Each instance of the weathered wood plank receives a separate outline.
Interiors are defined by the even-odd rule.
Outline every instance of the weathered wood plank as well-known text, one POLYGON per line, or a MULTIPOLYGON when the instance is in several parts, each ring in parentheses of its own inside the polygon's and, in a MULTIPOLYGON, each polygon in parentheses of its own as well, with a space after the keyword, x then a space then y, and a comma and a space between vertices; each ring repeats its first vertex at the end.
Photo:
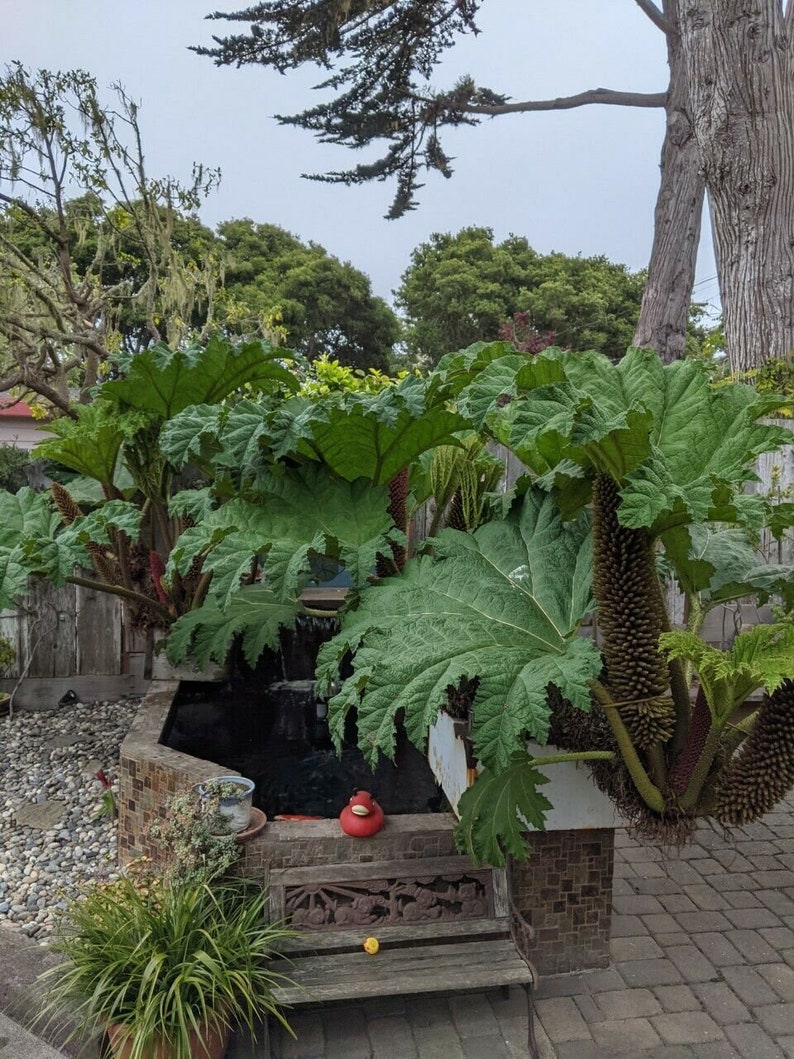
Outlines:
POLYGON ((116 675, 121 673, 122 638, 121 606, 117 597, 81 586, 76 586, 75 596, 76 626, 76 654, 77 672, 116 675))
POLYGON ((442 875, 473 874, 482 875, 490 873, 492 869, 475 866, 469 857, 462 854, 438 858, 421 858, 398 861, 310 865, 292 868, 270 870, 269 886, 289 886, 320 883, 332 883, 398 878, 427 878, 442 875))
MULTIPOLYGON (((84 676, 74 675, 67 677, 27 678, 22 682, 15 696, 15 706, 34 709, 45 709, 54 708, 63 695, 69 690, 74 690, 82 702, 116 699, 126 695, 145 693, 149 682, 136 682, 131 675, 101 676, 84 676)), ((11 693, 17 683, 14 678, 0 679, 0 691, 11 693)))
POLYGON ((389 950, 371 958, 362 951, 355 954, 337 954, 303 958, 287 965, 284 973, 294 981, 294 985, 281 984, 276 990, 277 999, 282 1003, 297 1004, 326 1002, 344 999, 481 989, 513 984, 532 984, 534 977, 533 972, 518 954, 510 940, 477 942, 389 950))
POLYGON ((355 929, 342 929, 319 932, 300 931, 296 937, 285 939, 279 946, 279 951, 294 957, 300 954, 330 954, 336 952, 360 952, 365 937, 372 931, 376 934, 382 952, 396 946, 417 946, 438 944, 444 941, 484 939, 493 939, 509 936, 510 928, 507 918, 483 918, 483 919, 436 921, 413 924, 387 926, 360 926, 355 929))
POLYGON ((42 677, 66 676, 76 671, 76 660, 74 618, 75 599, 72 585, 57 588, 37 579, 30 579, 26 603, 25 658, 32 658, 28 672, 29 676, 42 677))

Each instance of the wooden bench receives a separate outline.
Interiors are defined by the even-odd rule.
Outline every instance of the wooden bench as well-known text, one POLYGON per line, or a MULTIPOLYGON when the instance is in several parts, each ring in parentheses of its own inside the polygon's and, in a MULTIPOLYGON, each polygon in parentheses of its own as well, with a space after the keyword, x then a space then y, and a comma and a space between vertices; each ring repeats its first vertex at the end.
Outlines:
POLYGON ((515 930, 523 931, 525 944, 531 937, 531 927, 510 911, 504 871, 475 867, 466 856, 443 858, 305 867, 270 871, 270 899, 273 919, 288 921, 300 933, 282 944, 281 952, 288 961, 282 972, 291 980, 275 989, 275 1000, 286 1007, 389 996, 452 993, 522 986, 527 994, 528 1054, 537 1059, 532 992, 537 980, 535 970, 516 948, 515 930), (363 950, 363 941, 370 936, 378 939, 380 951, 372 957, 363 950))

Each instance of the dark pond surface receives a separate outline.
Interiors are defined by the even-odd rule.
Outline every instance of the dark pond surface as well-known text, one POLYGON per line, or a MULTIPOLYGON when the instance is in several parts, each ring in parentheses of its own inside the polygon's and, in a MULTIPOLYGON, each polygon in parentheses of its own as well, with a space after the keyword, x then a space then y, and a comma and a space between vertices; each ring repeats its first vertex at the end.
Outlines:
POLYGON ((336 628, 333 620, 306 618, 295 632, 283 634, 281 652, 265 654, 254 672, 238 662, 233 669, 233 679, 224 685, 182 682, 160 741, 169 747, 237 771, 255 781, 257 787, 253 803, 271 818, 287 814, 336 818, 356 788, 370 790, 387 815, 440 811, 443 799, 424 755, 411 745, 403 731, 398 729, 395 762, 382 758, 374 774, 355 745, 354 719, 349 722, 341 757, 332 748, 326 719, 327 705, 315 697, 312 677, 318 648, 336 628))
POLYGON ((355 789, 369 789, 387 814, 424 813, 441 809, 441 796, 425 757, 410 744, 404 732, 399 730, 394 764, 383 757, 374 774, 354 743, 352 730, 339 757, 332 747, 325 718, 326 704, 315 699, 312 680, 276 682, 260 690, 182 683, 161 741, 171 748, 218 763, 253 779, 257 786, 253 802, 272 819, 280 813, 327 817, 337 816, 355 789))

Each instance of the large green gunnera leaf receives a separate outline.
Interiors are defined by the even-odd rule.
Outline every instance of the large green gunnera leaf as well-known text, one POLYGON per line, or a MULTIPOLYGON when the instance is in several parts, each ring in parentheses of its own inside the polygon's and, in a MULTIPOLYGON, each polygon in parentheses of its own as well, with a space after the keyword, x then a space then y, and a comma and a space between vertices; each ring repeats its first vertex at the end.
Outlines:
POLYGON ((464 676, 480 680, 473 709, 473 738, 480 761, 497 770, 504 769, 527 735, 545 743, 550 719, 545 689, 552 682, 579 708, 589 709, 588 683, 601 669, 600 655, 590 641, 575 635, 578 624, 590 606, 591 543, 587 521, 562 524, 550 495, 533 490, 500 522, 491 522, 471 535, 448 529, 437 538, 437 553, 411 561, 400 577, 387 580, 364 593, 360 608, 345 617, 341 632, 322 649, 317 677, 323 682, 335 678, 336 667, 349 649, 355 650, 354 673, 330 703, 334 736, 341 738, 347 711, 357 709, 359 744, 373 763, 380 752, 393 756, 395 716, 403 710, 405 727, 415 745, 424 748, 428 728, 446 700, 446 688, 464 676))
POLYGON ((124 379, 108 381, 102 385, 101 393, 125 407, 131 407, 166 420, 191 405, 214 404, 246 384, 258 387, 280 385, 292 391, 297 389, 297 381, 281 362, 292 355, 284 349, 274 349, 264 342, 255 341, 236 344, 220 336, 215 336, 204 346, 194 346, 174 351, 161 343, 137 353, 123 362, 126 372, 124 379))
POLYGON ((459 805, 461 821, 456 829, 455 836, 458 847, 479 863, 485 863, 504 868, 507 854, 524 860, 530 851, 524 835, 528 823, 540 830, 544 830, 546 812, 552 808, 551 802, 536 788, 548 782, 548 778, 539 772, 528 762, 526 753, 519 751, 513 757, 505 770, 495 774, 485 769, 473 784, 462 796, 459 805))

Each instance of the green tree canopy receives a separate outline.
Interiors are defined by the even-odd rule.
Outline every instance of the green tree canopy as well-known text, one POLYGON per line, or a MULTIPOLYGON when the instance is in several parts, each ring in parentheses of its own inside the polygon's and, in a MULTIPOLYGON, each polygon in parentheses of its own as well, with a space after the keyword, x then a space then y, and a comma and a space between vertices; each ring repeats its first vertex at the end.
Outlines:
POLYGON ((395 315, 383 300, 373 294, 369 277, 348 262, 341 262, 316 243, 304 243, 290 233, 272 224, 257 224, 248 218, 220 223, 218 233, 225 260, 225 289, 220 300, 219 311, 228 329, 244 332, 277 314, 278 323, 283 327, 285 344, 312 359, 325 353, 347 365, 364 368, 387 369, 389 356, 401 332, 395 315))
POLYGON ((573 257, 560 253, 538 254, 523 237, 512 236, 496 244, 491 228, 467 227, 455 234, 437 233, 415 249, 395 297, 407 320, 406 344, 409 354, 435 364, 446 351, 498 338, 502 325, 518 313, 526 313, 531 327, 540 332, 553 332, 555 344, 572 349, 595 349, 616 360, 623 354, 636 328, 645 280, 645 272, 634 272, 603 257, 573 257))

